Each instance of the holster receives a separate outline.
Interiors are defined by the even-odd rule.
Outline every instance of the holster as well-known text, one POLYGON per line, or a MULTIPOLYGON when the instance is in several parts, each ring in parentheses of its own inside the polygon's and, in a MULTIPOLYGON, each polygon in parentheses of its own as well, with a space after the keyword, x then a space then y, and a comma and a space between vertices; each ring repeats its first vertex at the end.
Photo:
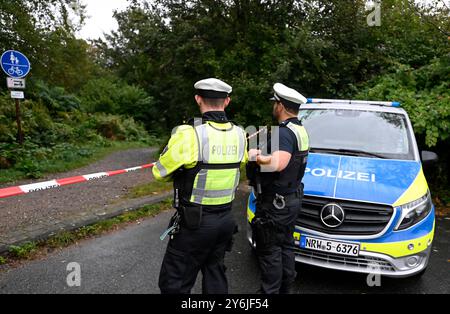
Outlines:
POLYGON ((202 220, 203 210, 202 205, 190 206, 186 206, 182 205, 180 194, 180 190, 177 185, 175 185, 174 202, 174 208, 176 208, 181 218, 182 225, 188 229, 192 230, 196 230, 200 228, 202 220))
POLYGON ((191 230, 196 230, 200 228, 202 221, 203 208, 199 205, 200 206, 181 206, 180 208, 183 221, 185 227, 191 230))
POLYGON ((246 171, 247 177, 250 182, 250 185, 256 187, 256 179, 257 173, 259 169, 259 165, 254 161, 249 161, 246 166, 246 171))
POLYGON ((255 218, 251 223, 253 234, 254 240, 256 243, 257 250, 262 249, 270 248, 271 246, 279 244, 279 239, 276 225, 272 220, 265 218, 255 218))

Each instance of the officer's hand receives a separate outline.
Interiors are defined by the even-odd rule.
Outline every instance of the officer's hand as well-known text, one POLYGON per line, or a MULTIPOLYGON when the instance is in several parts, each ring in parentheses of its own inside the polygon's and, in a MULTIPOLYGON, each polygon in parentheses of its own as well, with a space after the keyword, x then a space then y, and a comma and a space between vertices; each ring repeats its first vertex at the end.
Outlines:
POLYGON ((251 161, 255 161, 257 160, 257 156, 260 156, 262 153, 262 151, 257 149, 251 149, 248 154, 249 154, 249 160, 251 161))
POLYGON ((266 156, 258 155, 257 158, 257 163, 260 165, 271 165, 271 164, 273 160, 272 156, 266 156))

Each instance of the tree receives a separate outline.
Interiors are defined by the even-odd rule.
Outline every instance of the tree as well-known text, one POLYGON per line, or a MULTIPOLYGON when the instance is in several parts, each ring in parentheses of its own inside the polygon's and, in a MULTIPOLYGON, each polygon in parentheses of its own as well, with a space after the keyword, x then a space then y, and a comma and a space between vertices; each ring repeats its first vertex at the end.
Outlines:
POLYGON ((94 64, 90 61, 88 44, 82 40, 76 39, 74 34, 83 24, 85 17, 85 7, 80 0, 52 0, 48 1, 30 0, 18 0, 14 1, 0 0, 0 50, 5 51, 11 49, 20 50, 28 56, 32 65, 32 71, 29 78, 35 78, 63 86, 68 90, 75 91, 88 78, 94 64))
POLYGON ((154 99, 152 110, 155 124, 168 129, 197 113, 193 99, 193 83, 202 78, 214 76, 225 80, 234 86, 233 103, 229 110, 230 116, 241 124, 257 124, 270 122, 270 105, 267 100, 274 82, 280 81, 297 89, 308 96, 321 97, 347 97, 354 94, 362 84, 404 65, 417 68, 427 65, 433 58, 444 56, 450 46, 445 29, 449 26, 448 9, 441 7, 422 7, 409 0, 385 0, 382 4, 382 27, 370 27, 367 23, 367 16, 371 11, 364 0, 291 0, 287 1, 265 0, 200 0, 196 1, 180 0, 158 0, 153 2, 134 0, 126 11, 115 14, 119 24, 118 31, 107 37, 107 41, 97 43, 98 52, 105 65, 130 83, 141 85, 154 99))

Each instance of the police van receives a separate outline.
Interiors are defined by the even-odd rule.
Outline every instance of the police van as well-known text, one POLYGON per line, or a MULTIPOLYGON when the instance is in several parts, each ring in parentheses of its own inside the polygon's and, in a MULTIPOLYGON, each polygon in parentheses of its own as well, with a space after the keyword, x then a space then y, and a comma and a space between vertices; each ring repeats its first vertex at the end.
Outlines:
MULTIPOLYGON (((437 160, 437 155, 428 151, 419 152, 411 122, 405 110, 397 102, 381 102, 315 99, 309 99, 308 104, 301 106, 300 119, 310 135, 311 149, 304 179, 305 193, 294 236, 297 262, 338 270, 362 273, 376 273, 391 277, 403 277, 418 276, 424 273, 429 261, 435 228, 435 210, 422 167, 437 160)), ((248 204, 248 221, 251 222, 255 215, 255 194, 251 193, 248 204)), ((247 236, 252 244, 251 227, 247 236)))

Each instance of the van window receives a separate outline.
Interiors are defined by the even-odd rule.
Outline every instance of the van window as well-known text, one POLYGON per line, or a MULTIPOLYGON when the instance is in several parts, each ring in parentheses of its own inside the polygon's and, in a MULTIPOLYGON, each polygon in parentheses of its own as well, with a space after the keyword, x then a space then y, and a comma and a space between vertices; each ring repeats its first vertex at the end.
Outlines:
POLYGON ((312 110, 300 110, 300 119, 307 130, 310 137, 311 147, 313 152, 327 151, 339 153, 338 151, 353 151, 358 152, 363 156, 365 152, 369 156, 391 159, 410 160, 414 160, 414 151, 411 138, 405 116, 401 114, 343 109, 312 109, 312 110))

